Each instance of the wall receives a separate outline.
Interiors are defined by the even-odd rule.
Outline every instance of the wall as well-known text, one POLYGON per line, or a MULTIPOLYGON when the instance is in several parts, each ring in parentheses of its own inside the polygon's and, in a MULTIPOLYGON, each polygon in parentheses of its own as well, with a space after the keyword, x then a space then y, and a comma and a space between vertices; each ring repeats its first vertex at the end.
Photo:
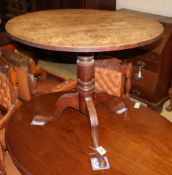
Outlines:
POLYGON ((146 12, 160 15, 172 17, 172 0, 117 0, 117 9, 122 8, 132 9, 134 10, 146 12))

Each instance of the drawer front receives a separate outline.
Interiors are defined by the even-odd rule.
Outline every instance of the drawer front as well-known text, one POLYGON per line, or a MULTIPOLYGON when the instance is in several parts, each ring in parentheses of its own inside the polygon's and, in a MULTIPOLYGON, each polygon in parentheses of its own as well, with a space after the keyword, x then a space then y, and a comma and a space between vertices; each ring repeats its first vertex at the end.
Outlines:
POLYGON ((97 9, 112 10, 116 10, 116 0, 86 0, 85 3, 85 8, 92 9, 97 9))
POLYGON ((147 70, 142 70, 141 78, 137 78, 136 74, 138 73, 138 68, 136 67, 134 67, 132 79, 132 83, 131 94, 132 96, 141 98, 151 102, 153 102, 157 100, 155 94, 155 90, 157 86, 158 80, 158 74, 155 73, 147 70))
POLYGON ((61 9, 70 8, 74 8, 78 9, 79 8, 83 8, 83 4, 82 0, 71 0, 73 1, 69 0, 59 0, 59 8, 61 9))
POLYGON ((95 1, 87 0, 85 2, 85 7, 89 9, 95 8, 94 9, 100 8, 99 7, 99 0, 93 0, 95 1))

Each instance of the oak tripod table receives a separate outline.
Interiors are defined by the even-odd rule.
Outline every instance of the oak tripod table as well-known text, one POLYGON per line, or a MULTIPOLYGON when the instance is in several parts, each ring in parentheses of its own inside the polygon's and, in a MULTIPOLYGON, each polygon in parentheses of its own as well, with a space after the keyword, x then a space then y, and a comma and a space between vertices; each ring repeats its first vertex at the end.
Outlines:
POLYGON ((77 92, 73 93, 65 94, 56 100, 56 109, 53 116, 44 116, 41 114, 36 115, 34 119, 37 120, 52 121, 60 117, 60 116, 66 107, 72 107, 89 116, 91 124, 91 132, 95 150, 100 146, 98 142, 98 119, 93 100, 94 100, 94 58, 93 53, 100 52, 120 50, 142 46, 153 42, 160 38, 163 31, 163 28, 161 24, 153 20, 139 16, 118 12, 110 11, 74 9, 67 9, 63 10, 57 10, 41 11, 25 14, 11 19, 6 25, 6 30, 13 39, 24 44, 39 48, 57 51, 76 52, 80 54, 77 60, 77 92))

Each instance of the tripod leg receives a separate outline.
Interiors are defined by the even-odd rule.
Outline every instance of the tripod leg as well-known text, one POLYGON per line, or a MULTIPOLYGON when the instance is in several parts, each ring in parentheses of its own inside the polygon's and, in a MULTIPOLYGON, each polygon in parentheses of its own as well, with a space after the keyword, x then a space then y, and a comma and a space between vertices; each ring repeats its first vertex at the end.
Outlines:
POLYGON ((102 155, 98 152, 96 148, 100 147, 99 146, 98 133, 98 120, 96 111, 93 101, 92 97, 88 97, 85 99, 88 112, 90 120, 91 126, 91 133, 94 146, 94 150, 97 156, 99 163, 100 167, 105 167, 106 165, 106 160, 104 159, 104 155, 102 155))
POLYGON ((53 121, 59 118, 64 110, 65 108, 70 107, 75 108, 73 109, 79 110, 79 104, 78 97, 78 93, 69 93, 62 95, 56 102, 56 107, 55 112, 53 116, 45 116, 40 114, 34 115, 33 120, 35 121, 39 121, 48 122, 53 121))

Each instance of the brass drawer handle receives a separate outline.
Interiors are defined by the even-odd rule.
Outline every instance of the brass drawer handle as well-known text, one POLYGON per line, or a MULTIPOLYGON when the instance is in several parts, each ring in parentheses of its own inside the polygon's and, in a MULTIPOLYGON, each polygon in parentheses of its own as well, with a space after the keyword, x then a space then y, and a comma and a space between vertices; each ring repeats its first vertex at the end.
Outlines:
POLYGON ((144 68, 146 64, 146 63, 140 60, 138 62, 137 60, 138 72, 134 74, 134 79, 136 80, 140 80, 144 79, 142 72, 142 68, 144 68))
POLYGON ((143 76, 141 68, 140 67, 138 72, 134 74, 134 79, 137 80, 143 80, 144 78, 144 76, 143 76))

